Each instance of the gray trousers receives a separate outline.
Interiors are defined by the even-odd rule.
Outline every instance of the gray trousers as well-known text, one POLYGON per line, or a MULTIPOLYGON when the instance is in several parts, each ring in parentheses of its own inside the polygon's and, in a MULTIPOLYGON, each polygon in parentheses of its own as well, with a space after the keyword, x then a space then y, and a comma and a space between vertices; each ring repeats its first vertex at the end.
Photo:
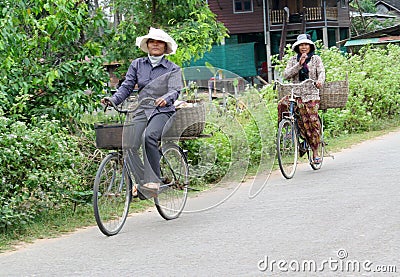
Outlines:
POLYGON ((129 137, 124 136, 124 138, 129 140, 130 147, 125 150, 130 152, 131 162, 129 165, 130 169, 134 172, 137 184, 143 184, 151 182, 155 182, 160 183, 160 161, 159 142, 163 133, 167 131, 167 128, 171 125, 168 121, 175 112, 165 113, 161 113, 154 115, 149 122, 144 112, 141 113, 137 114, 129 124, 129 137), (143 163, 140 154, 140 147, 142 147, 143 158, 144 162, 143 163))

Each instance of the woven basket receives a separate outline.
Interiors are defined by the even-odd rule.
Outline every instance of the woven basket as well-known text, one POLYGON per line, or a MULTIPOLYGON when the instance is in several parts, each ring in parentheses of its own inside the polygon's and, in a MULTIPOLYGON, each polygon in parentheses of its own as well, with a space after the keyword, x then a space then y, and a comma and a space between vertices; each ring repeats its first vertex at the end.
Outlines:
MULTIPOLYGON (((324 110, 330 108, 340 108, 345 107, 346 103, 347 103, 349 90, 348 80, 343 81, 338 81, 326 82, 323 87, 320 91, 320 104, 319 109, 324 110)), ((283 86, 277 83, 278 99, 280 99, 285 96, 291 94, 292 85, 285 85, 283 86)))
POLYGON ((330 108, 340 108, 345 107, 348 99, 349 89, 348 80, 343 81, 337 81, 329 82, 325 83, 323 88, 320 92, 320 105, 319 109, 324 110, 330 108))
POLYGON ((122 147, 122 136, 124 125, 125 124, 115 123, 97 123, 94 125, 96 137, 96 147, 100 149, 121 149, 122 147))
POLYGON ((193 107, 189 107, 177 108, 173 123, 171 127, 164 136, 173 137, 196 137, 200 135, 203 131, 205 126, 205 107, 203 102, 189 101, 186 102, 196 102, 193 107))
POLYGON ((287 95, 290 95, 291 93, 291 91, 294 86, 292 86, 289 84, 282 85, 278 83, 276 83, 277 87, 278 95, 278 100, 282 98, 287 95))

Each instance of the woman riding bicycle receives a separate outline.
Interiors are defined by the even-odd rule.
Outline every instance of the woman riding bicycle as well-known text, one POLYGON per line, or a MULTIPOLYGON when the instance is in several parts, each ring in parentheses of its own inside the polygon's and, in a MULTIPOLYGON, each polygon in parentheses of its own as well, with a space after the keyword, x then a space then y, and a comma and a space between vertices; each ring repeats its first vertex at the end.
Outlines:
POLYGON ((155 99, 154 106, 150 107, 140 107, 135 113, 132 122, 128 122, 132 128, 133 136, 129 138, 129 151, 132 151, 133 163, 133 167, 137 174, 139 179, 135 181, 144 184, 138 188, 146 195, 157 193, 161 183, 160 176, 160 156, 158 145, 162 135, 170 124, 166 124, 175 112, 174 103, 178 97, 183 86, 181 71, 179 66, 166 59, 164 55, 174 54, 178 46, 174 40, 167 33, 160 29, 150 28, 149 34, 136 38, 136 45, 149 55, 146 57, 135 59, 131 64, 126 74, 126 78, 117 91, 111 98, 105 98, 100 101, 106 105, 108 100, 118 105, 123 102, 133 91, 136 85, 139 91, 138 100, 145 98, 151 97, 155 99), (139 156, 139 150, 142 145, 144 164, 139 156), (162 79, 163 81, 157 82, 162 79))
MULTIPOLYGON (((317 164, 321 162, 318 151, 318 146, 320 143, 321 128, 318 116, 319 102, 320 104, 319 89, 323 86, 325 79, 325 71, 324 66, 320 57, 314 53, 315 49, 315 45, 311 40, 309 36, 310 35, 302 34, 297 37, 297 41, 293 44, 292 48, 297 54, 289 60, 283 75, 285 79, 286 79, 293 83, 298 83, 310 78, 315 81, 315 86, 298 91, 296 94, 301 96, 296 98, 297 105, 296 112, 300 115, 298 120, 301 136, 306 139, 313 152, 313 161, 317 164)), ((287 112, 289 108, 289 96, 284 96, 278 103, 278 122, 281 121, 283 112, 287 112)))

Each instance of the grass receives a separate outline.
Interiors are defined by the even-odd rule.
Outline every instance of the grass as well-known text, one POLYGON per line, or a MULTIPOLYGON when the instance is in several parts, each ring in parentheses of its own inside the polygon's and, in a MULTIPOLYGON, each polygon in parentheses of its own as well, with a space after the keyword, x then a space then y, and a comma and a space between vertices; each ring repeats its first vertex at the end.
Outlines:
MULTIPOLYGON (((32 243, 35 239, 55 238, 72 232, 80 228, 96 225, 93 212, 93 209, 91 205, 83 205, 77 206, 75 212, 73 205, 72 207, 45 214, 40 218, 38 218, 35 222, 27 224, 24 229, 14 230, 10 232, 0 234, 0 253, 3 252, 17 249, 27 243, 32 243)), ((148 200, 144 201, 133 201, 130 208, 131 213, 137 213, 145 210, 154 205, 152 201, 148 200)))
POLYGON ((90 216, 90 210, 92 210, 91 206, 88 205, 84 206, 79 206, 74 213, 73 207, 60 211, 48 213, 37 219, 35 222, 27 224, 24 229, 18 229, 11 232, 3 233, 0 236, 0 252, 12 249, 22 244, 31 242, 37 239, 57 237, 70 232, 77 228, 86 226, 93 225, 93 216, 90 216))
MULTIPOLYGON (((41 239, 58 237, 84 227, 96 225, 93 213, 92 205, 82 205, 77 207, 75 211, 73 206, 64 209, 60 211, 49 213, 44 215, 33 223, 28 223, 24 229, 14 230, 10 232, 0 234, 0 252, 14 250, 27 243, 30 243, 37 239, 41 239)), ((380 124, 380 130, 374 130, 367 132, 355 134, 349 134, 334 138, 330 138, 328 141, 327 151, 330 153, 339 151, 364 141, 386 134, 393 131, 399 130, 399 121, 385 121, 380 124)), ((153 206, 152 201, 134 201, 131 205, 130 213, 136 213, 141 212, 153 206)), ((196 189, 203 190, 213 186, 200 185, 196 189)), ((252 175, 256 170, 249 169, 249 175, 252 175)), ((197 192, 191 192, 190 195, 193 195, 197 192)), ((273 167, 277 170, 277 165, 273 167)))
POLYGON ((337 152, 343 149, 348 148, 351 146, 362 142, 368 140, 387 134, 391 132, 399 130, 400 124, 398 120, 387 121, 387 120, 377 122, 377 125, 380 125, 379 130, 371 130, 367 132, 351 134, 344 135, 334 138, 328 139, 328 144, 327 149, 331 152, 337 152))

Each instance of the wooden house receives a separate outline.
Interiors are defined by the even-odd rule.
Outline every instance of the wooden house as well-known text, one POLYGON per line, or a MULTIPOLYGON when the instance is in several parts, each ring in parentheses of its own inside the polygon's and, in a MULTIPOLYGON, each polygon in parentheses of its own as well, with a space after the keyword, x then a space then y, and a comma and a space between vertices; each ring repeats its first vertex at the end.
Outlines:
POLYGON ((334 46, 338 46, 337 42, 345 39, 349 37, 350 20, 349 11, 349 0, 207 0, 210 9, 217 15, 217 20, 223 23, 228 29, 230 36, 225 42, 227 44, 236 44, 254 42, 255 44, 254 54, 256 58, 256 66, 261 69, 262 64, 267 64, 268 72, 265 77, 269 81, 273 79, 273 66, 271 66, 271 56, 276 54, 283 55, 285 44, 294 42, 300 33, 309 33, 314 41, 321 40, 325 46, 329 47, 334 46))

